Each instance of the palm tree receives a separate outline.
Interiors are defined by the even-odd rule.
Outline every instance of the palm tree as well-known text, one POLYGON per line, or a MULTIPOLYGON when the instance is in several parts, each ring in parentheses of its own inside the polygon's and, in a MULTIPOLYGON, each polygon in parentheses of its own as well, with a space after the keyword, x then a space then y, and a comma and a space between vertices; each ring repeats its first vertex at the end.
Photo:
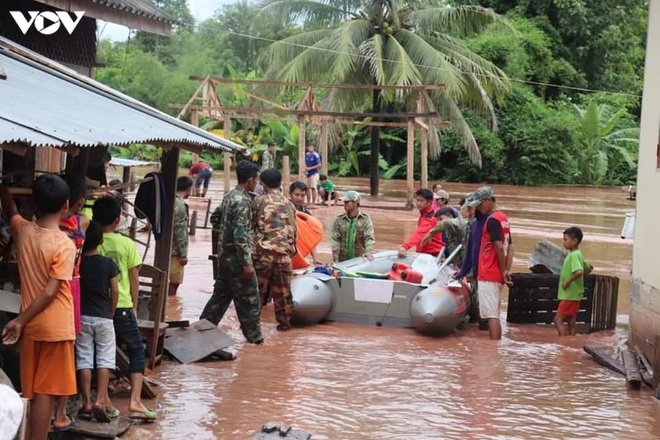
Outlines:
POLYGON ((609 173, 608 183, 613 184, 615 169, 622 159, 632 169, 636 166, 630 146, 637 144, 639 137, 639 127, 619 128, 621 124, 621 119, 626 113, 626 109, 620 109, 614 113, 610 106, 593 101, 584 109, 574 104, 574 110, 579 117, 577 134, 578 150, 578 167, 580 183, 587 184, 602 183, 602 179, 609 173))
MULTIPOLYGON (((445 84, 446 90, 424 96, 425 110, 438 112, 440 116, 451 123, 460 136, 472 161, 481 167, 481 157, 478 146, 460 109, 468 107, 488 120, 492 129, 496 129, 497 124, 490 96, 499 97, 508 86, 507 76, 493 64, 469 50, 461 38, 480 32, 492 24, 513 31, 509 22, 489 9, 476 6, 450 6, 442 0, 264 0, 261 12, 278 14, 306 24, 306 31, 271 44, 266 49, 262 59, 268 69, 266 77, 291 82, 327 82, 351 84, 400 85, 445 84)), ((418 96, 411 92, 356 89, 331 89, 326 96, 325 107, 343 111, 362 104, 371 98, 372 112, 380 113, 383 100, 399 101, 409 109, 415 109, 418 96)), ((378 195, 379 127, 372 127, 370 164, 371 194, 378 195)), ((437 157, 440 151, 439 133, 433 128, 429 134, 431 157, 437 157)))

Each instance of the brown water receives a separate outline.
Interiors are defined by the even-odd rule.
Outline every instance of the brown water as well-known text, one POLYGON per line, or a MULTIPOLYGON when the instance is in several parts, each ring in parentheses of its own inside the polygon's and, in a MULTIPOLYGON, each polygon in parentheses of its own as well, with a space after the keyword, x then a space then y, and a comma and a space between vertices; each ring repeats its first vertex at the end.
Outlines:
MULTIPOLYGON (((595 364, 581 349, 587 343, 612 351, 625 341, 632 242, 618 238, 625 214, 635 208, 620 189, 558 187, 534 188, 495 186, 499 204, 511 217, 513 238, 516 249, 515 271, 526 271, 527 256, 538 239, 545 237, 559 243, 562 230, 576 224, 586 232, 582 250, 598 272, 622 277, 619 305, 619 327, 614 331, 559 339, 552 328, 527 325, 504 325, 502 342, 491 342, 485 333, 470 327, 442 340, 424 337, 412 330, 380 328, 332 323, 281 333, 275 331, 272 306, 264 309, 264 346, 245 345, 232 307, 220 326, 239 342, 231 349, 239 355, 237 361, 187 364, 164 362, 154 377, 161 382, 161 410, 158 423, 133 430, 129 438, 150 439, 249 439, 260 425, 271 420, 283 421, 331 439, 553 439, 557 438, 642 439, 660 437, 660 405, 654 402, 650 390, 627 391, 623 378, 595 364)), ((179 296, 170 302, 168 319, 196 319, 212 291, 209 230, 199 230, 191 240, 191 257, 179 296)), ((385 208, 402 206, 403 182, 384 182, 381 200, 366 199, 363 203, 375 222, 377 249, 394 249, 414 230, 417 213, 385 208)), ((328 228, 341 207, 315 209, 314 213, 328 228)), ((366 179, 337 179, 338 189, 357 188, 366 193, 366 179)), ((455 202, 474 185, 446 184, 455 202)), ((221 178, 214 177, 212 196, 217 206, 221 178)), ((319 249, 329 259, 329 242, 327 237, 319 249)))

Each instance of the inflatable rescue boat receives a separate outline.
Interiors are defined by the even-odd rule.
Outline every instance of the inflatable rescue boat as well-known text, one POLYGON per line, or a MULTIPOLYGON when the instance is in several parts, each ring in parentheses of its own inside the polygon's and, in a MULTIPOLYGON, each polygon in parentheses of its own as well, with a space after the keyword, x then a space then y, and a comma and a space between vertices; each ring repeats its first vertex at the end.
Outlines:
POLYGON ((465 319, 470 307, 470 298, 468 285, 451 280, 453 269, 447 265, 453 256, 448 257, 445 263, 440 264, 435 257, 425 254, 414 254, 401 259, 395 251, 375 253, 373 262, 361 257, 348 260, 333 266, 331 271, 310 271, 292 281, 292 297, 294 305, 292 320, 293 325, 311 325, 327 320, 390 327, 409 327, 427 335, 444 335, 450 333, 465 319))

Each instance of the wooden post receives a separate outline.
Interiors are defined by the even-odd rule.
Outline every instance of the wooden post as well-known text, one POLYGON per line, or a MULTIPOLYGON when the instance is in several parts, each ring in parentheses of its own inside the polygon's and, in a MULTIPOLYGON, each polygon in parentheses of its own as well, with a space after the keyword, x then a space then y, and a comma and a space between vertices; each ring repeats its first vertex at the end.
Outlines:
POLYGON ((327 176, 328 172, 328 164, 329 160, 328 153, 328 145, 327 120, 323 119, 321 124, 320 139, 320 150, 322 161, 321 173, 327 176))
MULTIPOLYGON (((195 127, 199 127, 199 123, 198 110, 196 109, 191 109, 190 112, 191 124, 195 127)), ((196 153, 192 153, 192 164, 196 164, 199 160, 199 154, 196 153)))
POLYGON ((406 209, 414 209, 413 199, 414 189, 414 144, 415 124, 413 119, 409 117, 408 123, 407 134, 407 198, 406 209))
POLYGON ((303 170, 305 166, 305 152, 306 142, 305 133, 306 125, 305 120, 303 116, 299 116, 298 120, 299 126, 299 140, 298 163, 298 180, 304 181, 303 174, 303 170))
MULTIPOLYGON (((127 166, 125 166, 124 168, 123 166, 122 183, 124 183, 125 184, 131 182, 131 167, 127 166)), ((122 192, 126 191, 123 189, 119 191, 122 192)))
POLYGON ((653 388, 656 389, 660 386, 660 335, 656 335, 654 348, 653 369, 654 373, 653 378, 653 388))
MULTIPOLYGON (((154 261, 154 266, 166 273, 165 279, 169 279, 170 262, 171 256, 173 236, 173 225, 174 205, 176 193, 176 184, 178 169, 179 148, 173 146, 167 151, 163 150, 163 160, 161 168, 165 187, 166 198, 164 207, 162 207, 165 211, 165 222, 161 230, 162 234, 161 239, 156 242, 154 261)), ((163 295, 163 311, 167 310, 167 295, 163 295)))
POLYGON ((289 187, 291 182, 290 171, 290 159, 288 155, 282 156, 282 183, 283 187, 282 190, 284 194, 288 194, 289 187))
POLYGON ((421 188, 428 188, 428 129, 422 127, 421 130, 421 188))
MULTIPOLYGON (((224 192, 225 196, 230 190, 231 181, 230 183, 231 164, 231 153, 223 153, 224 163, 223 171, 224 183, 224 192)), ((224 138, 230 140, 231 138, 231 119, 230 115, 225 114, 223 117, 223 130, 224 138)))

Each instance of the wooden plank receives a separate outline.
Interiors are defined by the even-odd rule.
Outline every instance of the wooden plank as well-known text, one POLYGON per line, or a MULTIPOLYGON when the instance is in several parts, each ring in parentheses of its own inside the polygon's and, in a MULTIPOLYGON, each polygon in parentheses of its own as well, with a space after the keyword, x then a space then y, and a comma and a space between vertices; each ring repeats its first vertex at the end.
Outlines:
POLYGON ((585 352, 592 356, 595 361, 601 365, 606 367, 620 374, 625 375, 625 369, 622 363, 615 359, 610 356, 603 351, 593 346, 585 345, 583 348, 585 352))
POLYGON ((638 363, 636 355, 630 350, 624 350, 622 354, 626 377, 627 382, 630 387, 634 389, 640 389, 642 381, 638 363))
MULTIPOLYGON (((238 79, 216 78, 209 78, 212 82, 220 84, 235 84, 258 85, 268 85, 284 87, 324 88, 335 89, 363 89, 372 90, 376 89, 385 90, 443 90, 447 87, 443 84, 421 85, 391 85, 369 84, 353 84, 331 83, 292 82, 269 80, 254 80, 238 79)), ((204 81, 206 77, 191 75, 189 79, 197 81, 204 81)))
POLYGON ((654 371, 653 367, 647 358, 641 350, 639 346, 635 346, 634 349, 640 361, 644 367, 649 373, 652 377, 654 375, 654 371))
MULTIPOLYGON (((190 112, 190 116, 191 124, 195 127, 199 127, 199 119, 198 110, 196 109, 191 109, 190 112)), ((192 164, 197 164, 199 161, 199 154, 195 153, 192 153, 192 164)))

